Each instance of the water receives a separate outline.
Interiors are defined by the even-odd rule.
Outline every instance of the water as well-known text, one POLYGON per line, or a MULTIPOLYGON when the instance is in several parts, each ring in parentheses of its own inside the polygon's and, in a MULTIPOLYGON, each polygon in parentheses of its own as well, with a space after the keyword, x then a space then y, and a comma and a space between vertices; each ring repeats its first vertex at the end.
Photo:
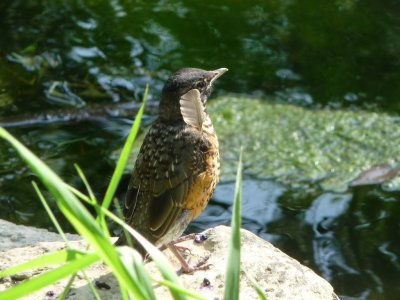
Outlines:
MULTIPOLYGON (((400 6, 398 1, 364 1, 340 0, 327 2, 314 0, 256 1, 247 2, 219 0, 213 2, 173 1, 108 1, 18 0, 0 2, 0 121, 21 116, 34 121, 27 125, 8 129, 68 182, 79 188, 84 188, 72 165, 77 162, 85 172, 97 196, 103 195, 115 163, 115 152, 123 143, 130 124, 130 118, 99 118, 95 121, 68 123, 34 123, 35 116, 48 111, 86 108, 92 105, 109 105, 141 100, 146 83, 150 85, 150 101, 157 101, 162 84, 171 72, 182 67, 193 66, 208 69, 227 67, 231 71, 218 82, 213 96, 231 93, 272 99, 313 108, 322 107, 384 111, 397 116, 400 110, 397 99, 399 94, 400 6)), ((314 189, 290 188, 274 182, 247 177, 244 184, 243 225, 307 265, 331 282, 343 299, 395 299, 400 293, 397 281, 400 275, 399 256, 399 191, 386 191, 379 186, 351 188, 341 194, 314 189)), ((36 179, 7 144, 0 143, 0 217, 17 223, 52 228, 51 224, 33 192, 30 181, 36 179)), ((191 230, 200 230, 211 225, 229 224, 233 183, 222 182, 206 212, 191 226, 191 230)), ((124 179, 118 195, 122 199, 129 174, 124 179)), ((63 220, 52 201, 57 216, 63 220)), ((65 230, 73 230, 64 222, 65 230)))

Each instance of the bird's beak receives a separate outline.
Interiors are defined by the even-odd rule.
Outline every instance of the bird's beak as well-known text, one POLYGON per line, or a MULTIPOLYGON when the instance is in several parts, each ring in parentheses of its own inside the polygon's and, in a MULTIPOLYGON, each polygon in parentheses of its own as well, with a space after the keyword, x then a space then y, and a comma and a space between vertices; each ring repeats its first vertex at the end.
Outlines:
POLYGON ((228 69, 226 68, 222 68, 218 69, 210 72, 214 74, 210 82, 210 86, 212 85, 214 81, 224 74, 224 73, 228 71, 228 69))

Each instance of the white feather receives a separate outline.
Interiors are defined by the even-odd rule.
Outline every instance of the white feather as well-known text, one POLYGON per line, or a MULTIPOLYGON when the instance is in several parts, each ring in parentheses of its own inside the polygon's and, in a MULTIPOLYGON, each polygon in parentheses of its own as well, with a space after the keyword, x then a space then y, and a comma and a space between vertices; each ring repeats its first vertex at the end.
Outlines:
POLYGON ((184 120, 187 124, 198 129, 200 131, 202 131, 203 123, 206 117, 205 113, 205 109, 200 97, 200 92, 196 89, 192 89, 185 94, 181 96, 180 101, 180 110, 184 120))

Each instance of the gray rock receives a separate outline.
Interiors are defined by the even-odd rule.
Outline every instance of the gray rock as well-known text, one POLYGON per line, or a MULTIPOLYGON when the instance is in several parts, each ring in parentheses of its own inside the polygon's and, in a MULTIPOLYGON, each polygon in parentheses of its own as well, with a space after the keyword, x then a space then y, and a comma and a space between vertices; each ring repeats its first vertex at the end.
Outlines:
MULTIPOLYGON (((33 245, 39 242, 63 241, 59 234, 52 232, 47 231, 49 230, 25 226, 23 225, 17 225, 7 221, 0 219, 0 251, 5 251, 11 249, 33 245)), ((70 240, 75 240, 82 239, 77 235, 71 234, 67 234, 67 238, 70 240)))
MULTIPOLYGON (((240 293, 241 299, 259 299, 247 276, 251 275, 263 289, 268 300, 281 299, 293 299, 320 300, 339 299, 335 294, 331 285, 312 271, 270 244, 248 231, 242 230, 241 272, 240 293)), ((190 248, 191 252, 187 257, 194 264, 205 257, 210 255, 208 262, 212 265, 209 270, 198 271, 193 274, 181 275, 180 279, 183 286, 209 299, 223 299, 225 285, 224 281, 227 259, 227 254, 230 235, 230 228, 225 226, 219 226, 205 231, 209 238, 202 243, 195 243, 191 240, 183 242, 179 245, 190 248)), ((66 245, 54 234, 42 229, 36 229, 12 224, 0 220, 0 232, 7 232, 8 236, 0 235, 1 249, 9 249, 0 253, 0 269, 16 265, 48 252, 62 249, 66 245), (19 234, 23 236, 24 242, 18 239, 19 245, 9 237, 19 234), (49 239, 54 242, 37 242, 49 239)), ((109 289, 97 289, 102 299, 121 299, 118 284, 107 266, 101 263, 97 263, 85 270, 86 275, 94 282, 104 283, 109 289)), ((66 299, 72 300, 89 299, 95 299, 89 288, 85 277, 78 274, 66 299)), ((68 279, 64 279, 23 299, 45 299, 49 290, 57 296, 63 291, 68 279)), ((171 299, 169 291, 163 287, 157 287, 155 291, 158 299, 171 299)), ((149 262, 145 265, 150 274, 157 279, 161 277, 153 262, 149 262)), ((86 246, 83 240, 70 242, 74 248, 84 250, 86 246)), ((167 249, 166 254, 174 268, 179 269, 179 264, 167 249)), ((12 284, 7 280, 2 280, 0 284, 0 291, 9 288, 12 284)), ((46 268, 29 272, 30 276, 35 276, 44 272, 50 268, 46 268)), ((69 236, 75 239, 79 236, 69 236)))

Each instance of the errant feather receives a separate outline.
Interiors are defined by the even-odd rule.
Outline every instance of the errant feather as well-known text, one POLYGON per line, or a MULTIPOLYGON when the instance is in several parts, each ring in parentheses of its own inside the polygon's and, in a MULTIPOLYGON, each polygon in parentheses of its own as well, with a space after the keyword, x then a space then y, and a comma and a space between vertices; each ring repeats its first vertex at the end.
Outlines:
POLYGON ((185 123, 186 123, 202 132, 202 127, 206 116, 205 113, 205 109, 201 99, 199 90, 195 89, 191 89, 185 94, 180 98, 180 110, 185 123))

